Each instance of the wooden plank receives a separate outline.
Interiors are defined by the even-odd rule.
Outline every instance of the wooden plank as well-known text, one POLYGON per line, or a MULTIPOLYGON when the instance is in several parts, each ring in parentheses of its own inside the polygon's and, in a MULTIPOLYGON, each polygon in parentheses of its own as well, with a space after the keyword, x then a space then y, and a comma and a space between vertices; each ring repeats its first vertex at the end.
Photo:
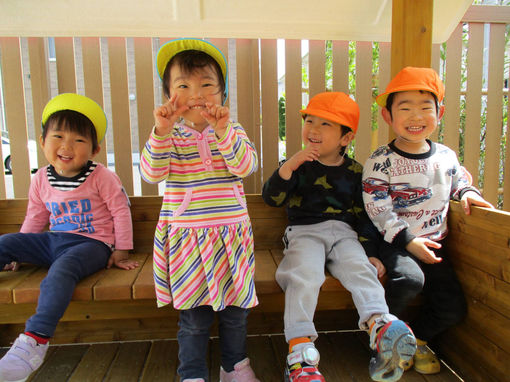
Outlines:
POLYGON ((257 294, 281 293, 282 291, 275 279, 275 273, 277 267, 269 250, 255 250, 255 264, 256 268, 255 273, 255 278, 256 288, 257 294))
MULTIPOLYGON (((113 300, 128 300, 132 299, 132 286, 141 268, 140 267, 130 270, 125 270, 113 267, 108 270, 108 277, 104 277, 95 284, 93 288, 93 298, 98 301, 113 300)), ((129 256, 131 260, 137 261, 142 265, 148 255, 137 253, 129 256)))
POLYGON ((155 290, 153 272, 153 260, 152 255, 146 255, 146 259, 145 262, 140 264, 141 269, 133 285, 133 299, 156 299, 155 290))
POLYGON ((38 267, 31 265, 22 264, 19 270, 15 272, 10 271, 8 272, 0 272, 0 304, 13 303, 13 297, 12 290, 21 283, 34 272, 38 269, 38 267))
POLYGON ((108 273, 106 269, 103 269, 87 277, 82 280, 76 285, 75 290, 73 294, 72 300, 79 301, 88 301, 93 300, 93 295, 92 291, 94 286, 98 283, 98 281, 105 277, 108 277, 108 273))
POLYGON ((76 73, 75 68, 74 45, 74 41, 72 37, 55 37, 55 48, 57 72, 58 89, 58 93, 76 93, 76 73))
POLYGON ((177 368, 178 362, 177 358, 178 350, 178 345, 176 341, 154 341, 151 345, 149 353, 140 378, 140 382, 169 381, 173 381, 174 377, 177 373, 177 368))
POLYGON ((285 40, 285 125, 286 147, 286 158, 288 159, 293 155, 302 149, 301 129, 302 125, 302 117, 299 111, 302 107, 302 69, 301 40, 285 40))
MULTIPOLYGON (((2 74, 3 86, 3 101, 5 120, 5 124, 9 133, 11 158, 12 164, 14 196, 17 198, 26 198, 28 194, 30 179, 30 174, 27 143, 28 139, 23 83, 23 79, 19 38, 0 37, 0 62, 2 74)), ((3 171, 3 162, 0 167, 3 171)), ((4 186, 1 190, 5 190, 4 186)))
POLYGON ((70 377, 67 382, 94 382, 102 380, 106 374, 119 348, 119 343, 106 343, 104 344, 96 344, 90 345, 83 356, 81 361, 70 377))
POLYGON ((497 346, 492 343, 465 324, 460 324, 442 335, 441 344, 441 350, 446 356, 454 361, 454 365, 456 369, 461 371, 461 375, 464 370, 469 371, 463 374, 469 375, 470 379, 475 380, 476 375, 480 381, 505 381, 510 373, 510 365, 508 361, 510 355, 497 346), (471 366, 476 364, 476 368, 471 366))
POLYGON ((310 99, 314 96, 326 90, 325 77, 325 41, 321 40, 309 40, 309 66, 308 70, 309 76, 309 97, 310 99))
MULTIPOLYGON (((10 199, 8 200, 0 200, 0 226, 9 225, 19 225, 20 227, 24 220, 26 213, 28 199, 10 199)), ((19 229, 15 230, 9 232, 18 232, 19 229)))
POLYGON ((391 76, 394 77, 400 70, 406 66, 430 67, 431 63, 432 30, 433 8, 433 0, 392 0, 392 21, 391 76))
POLYGON ((444 102, 445 106, 443 139, 443 143, 458 153, 459 151, 459 131, 458 127, 460 123, 460 100, 462 49, 462 33, 463 25, 459 24, 454 31, 448 40, 446 49, 447 55, 445 91, 445 98, 444 102))
POLYGON ((38 268, 38 269, 25 278, 22 284, 18 284, 13 290, 13 301, 15 304, 19 304, 36 303, 38 299, 40 291, 39 287, 42 280, 46 277, 47 269, 43 268, 38 268))
POLYGON ((469 150, 464 150, 464 165, 471 174, 473 178, 473 185, 478 186, 479 176, 480 140, 481 116, 483 59, 484 43, 484 25, 476 23, 469 23, 469 35, 467 57, 467 70, 469 74, 466 80, 466 85, 467 89, 466 96, 466 113, 464 139, 464 147, 469 147, 469 150))
MULTIPOLYGON (((507 118, 506 132, 506 140, 507 144, 506 147, 506 151, 504 167, 506 169, 510 169, 510 118, 507 118)), ((506 210, 510 210, 510 187, 503 188, 503 208, 506 210)), ((510 185, 510 171, 505 171, 504 173, 503 184, 510 185)), ((507 105, 507 116, 510 115, 510 101, 507 105)), ((510 72, 506 79, 507 83, 510 83, 510 72)), ((508 55, 510 55, 510 47, 507 48, 508 55)))
POLYGON ((264 142, 262 155, 259 159, 263 158, 262 169, 262 181, 265 182, 278 166, 278 107, 277 74, 277 65, 276 40, 261 40, 261 74, 262 124, 262 141, 264 142))
POLYGON ((340 91, 348 94, 350 93, 349 84, 349 41, 338 41, 336 40, 332 42, 332 57, 333 61, 332 65, 333 69, 333 91, 340 91))
MULTIPOLYGON (((44 107, 50 98, 50 88, 49 77, 48 58, 45 39, 38 37, 29 37, 27 40, 29 53, 30 79, 32 98, 35 138, 37 140, 41 134, 41 118, 44 107)), ((48 163, 44 155, 41 147, 37 144, 37 151, 38 167, 42 167, 48 163)))
MULTIPOLYGON (((81 40, 82 54, 83 76, 85 95, 99 104, 104 109, 104 101, 102 77, 101 52, 100 39, 96 37, 83 37, 81 40)), ((107 166, 108 137, 106 133, 104 140, 101 143, 101 150, 93 159, 107 166)), ((112 121, 108 121, 108 127, 110 130, 112 121)))
MULTIPOLYGON (((390 59, 391 45, 388 43, 379 43, 379 72, 378 77, 379 81, 378 90, 378 94, 384 93, 386 87, 390 80, 390 70, 391 66, 390 59)), ((377 136, 376 147, 372 147, 372 151, 378 147, 389 142, 390 140, 390 130, 392 135, 391 127, 386 124, 382 117, 380 106, 377 115, 377 120, 378 132, 377 136)))
MULTIPOLYGON (((352 378, 360 381, 365 380, 369 380, 368 369, 370 354, 366 348, 358 341, 358 336, 354 333, 332 333, 327 336, 320 336, 320 342, 318 341, 327 352, 321 351, 321 357, 326 362, 336 365, 335 369, 331 371, 335 376, 334 380, 348 380, 352 378), (342 357, 338 357, 337 354, 342 354, 342 357)), ((329 370, 321 370, 325 373, 329 373, 329 370)), ((367 335, 362 333, 366 340, 367 335)))
POLYGON ((44 363, 33 378, 32 381, 67 381, 69 377, 82 358, 84 353, 88 350, 88 345, 75 345, 68 347, 58 347, 53 353, 44 363))
MULTIPOLYGON (((134 53, 136 80, 136 93, 138 132, 138 152, 141 153, 146 141, 150 134, 155 121, 152 113, 155 107, 154 102, 154 97, 148 97, 149 94, 154 94, 153 75, 154 68, 152 46, 152 38, 134 38, 134 53)), ((158 195, 158 185, 152 184, 142 181, 141 186, 142 195, 158 195)))
POLYGON ((504 58, 506 25, 502 24, 492 24, 490 30, 489 67, 487 105, 487 123, 486 127, 484 175, 483 195, 485 199, 494 205, 497 205, 499 182, 500 147, 501 135, 502 107, 502 89, 504 66, 504 58))
POLYGON ((105 382, 128 382, 132 381, 135 382, 139 381, 139 376, 143 368, 146 356, 150 348, 150 342, 134 342, 132 343, 121 343, 116 357, 112 363, 107 375, 104 379, 105 382))
POLYGON ((248 356, 250 359, 250 363, 257 377, 262 380, 275 381, 281 380, 282 376, 281 369, 275 368, 275 355, 269 338, 265 336, 257 336, 253 337, 251 336, 247 338, 246 344, 248 356))
MULTIPOLYGON (((259 169, 261 166, 261 143, 260 130, 261 126, 260 109, 260 102, 259 47, 259 43, 257 39, 236 39, 237 104, 238 120, 244 128, 251 141, 254 143, 259 159, 259 169)), ((261 171, 258 171, 243 180, 244 190, 248 193, 261 192, 261 171)))
POLYGON ((356 42, 356 97, 355 97, 360 109, 359 127, 355 137, 356 141, 355 148, 355 159, 361 163, 364 163, 368 157, 372 146, 372 128, 371 124, 372 118, 372 112, 371 110, 373 101, 372 98, 372 42, 356 42))
POLYGON ((121 180, 124 187, 128 195, 133 195, 133 176, 131 151, 132 153, 130 126, 129 95, 128 86, 127 63, 126 42, 124 38, 112 37, 108 39, 109 66, 111 93, 112 119, 111 124, 113 132, 115 167, 115 171, 121 180))

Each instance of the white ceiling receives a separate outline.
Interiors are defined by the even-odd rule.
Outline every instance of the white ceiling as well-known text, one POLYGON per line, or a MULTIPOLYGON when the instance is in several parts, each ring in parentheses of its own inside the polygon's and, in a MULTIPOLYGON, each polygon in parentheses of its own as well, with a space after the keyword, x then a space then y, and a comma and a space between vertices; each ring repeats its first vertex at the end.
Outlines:
MULTIPOLYGON (((368 41, 391 41, 391 0, 0 0, 0 36, 107 36, 146 37, 208 37, 324 39, 368 41)), ((447 39, 473 0, 434 0, 433 43, 443 42, 447 39)))

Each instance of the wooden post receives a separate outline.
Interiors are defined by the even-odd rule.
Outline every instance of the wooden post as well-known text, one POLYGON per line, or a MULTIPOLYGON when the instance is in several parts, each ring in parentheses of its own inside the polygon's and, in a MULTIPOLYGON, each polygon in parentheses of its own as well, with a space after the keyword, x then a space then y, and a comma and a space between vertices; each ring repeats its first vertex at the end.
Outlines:
MULTIPOLYGON (((407 66, 426 67, 431 67, 432 44, 433 4, 434 0, 392 0, 392 25, 391 48, 391 76, 392 78, 403 68, 407 66)), ((392 140, 395 136, 390 127, 389 135, 392 140)))

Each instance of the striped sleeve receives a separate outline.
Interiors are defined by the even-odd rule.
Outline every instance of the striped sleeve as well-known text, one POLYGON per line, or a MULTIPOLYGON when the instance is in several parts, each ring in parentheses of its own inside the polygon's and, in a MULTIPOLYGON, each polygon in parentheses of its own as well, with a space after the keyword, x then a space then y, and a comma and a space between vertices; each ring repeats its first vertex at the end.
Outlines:
POLYGON ((258 167, 258 157, 254 146, 250 141, 246 133, 240 124, 236 123, 230 123, 228 126, 224 136, 217 141, 218 148, 222 155, 226 163, 227 167, 232 174, 242 178, 248 176, 256 171, 258 167))
POLYGON ((149 183, 158 183, 166 179, 170 170, 170 160, 173 143, 171 135, 168 135, 163 137, 156 135, 153 129, 148 140, 143 148, 140 160, 140 172, 143 179, 149 183))

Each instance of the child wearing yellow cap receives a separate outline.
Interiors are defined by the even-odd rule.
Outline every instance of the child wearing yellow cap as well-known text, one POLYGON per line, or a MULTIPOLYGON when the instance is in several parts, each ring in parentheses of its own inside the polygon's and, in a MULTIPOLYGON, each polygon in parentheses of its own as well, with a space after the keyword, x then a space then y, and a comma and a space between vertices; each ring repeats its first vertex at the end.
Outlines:
POLYGON ((157 55, 157 67, 168 101, 154 110, 155 125, 143 150, 140 169, 143 179, 151 183, 166 182, 163 202, 154 240, 154 276, 158 307, 172 303, 179 312, 179 364, 177 372, 183 382, 204 382, 209 380, 207 349, 210 328, 217 316, 221 354, 220 381, 225 382, 258 382, 246 353, 246 328, 249 309, 258 304, 254 280, 255 263, 252 230, 246 204, 242 179, 256 171, 258 164, 256 150, 241 125, 230 120, 230 110, 224 105, 228 88, 226 59, 217 47, 205 40, 185 38, 170 41, 161 47, 157 55))
POLYGON ((49 165, 38 170, 31 182, 26 216, 20 232, 0 236, 0 269, 16 271, 19 263, 29 263, 48 268, 48 274, 41 283, 36 313, 27 320, 24 333, 20 334, 10 349, 0 361, 0 381, 23 381, 42 364, 51 338, 72 297, 76 283, 87 276, 100 270, 113 265, 125 270, 136 268, 139 264, 128 259, 128 251, 133 248, 131 215, 127 196, 118 177, 102 165, 92 160, 98 152, 107 127, 107 120, 101 107, 91 99, 77 94, 68 93, 58 95, 49 101, 43 111, 40 144, 49 165), (48 224, 49 232, 43 232, 48 224))
POLYGON ((391 313, 399 315, 421 290, 426 297, 422 312, 410 325, 416 335, 418 346, 414 359, 414 370, 424 374, 432 374, 440 371, 440 362, 427 346, 427 342, 446 329, 460 321, 466 313, 466 305, 462 290, 443 246, 447 231, 447 215, 450 199, 459 200, 468 215, 470 204, 492 208, 491 204, 484 200, 477 189, 471 186, 470 176, 459 163, 455 152, 443 145, 429 140, 429 136, 435 131, 444 112, 441 102, 444 96, 444 85, 436 72, 429 68, 405 67, 389 83, 385 92, 377 97, 376 101, 382 108, 382 115, 397 137, 391 142, 378 148, 365 163, 363 175, 363 196, 365 208, 374 224, 384 236, 384 241, 381 245, 379 256, 387 270, 386 297, 391 313))
POLYGON ((305 147, 281 165, 264 184, 262 195, 267 204, 277 207, 286 205, 289 222, 283 238, 285 245, 284 256, 276 272, 276 280, 285 292, 285 309, 284 318, 285 336, 290 348, 287 358, 286 380, 292 382, 325 382, 324 378, 318 370, 319 354, 313 343, 318 336, 313 322, 313 318, 320 288, 325 278, 325 267, 350 291, 359 314, 359 326, 370 334, 370 345, 373 351, 369 366, 370 377, 377 381, 396 381, 402 376, 404 364, 412 358, 416 348, 415 338, 406 324, 390 314, 378 276, 382 276, 384 268, 376 256, 380 236, 364 211, 361 188, 362 165, 345 155, 346 148, 354 137, 358 127, 359 115, 358 105, 346 94, 339 92, 324 92, 313 97, 306 108, 300 111, 303 117, 302 140, 305 147))

